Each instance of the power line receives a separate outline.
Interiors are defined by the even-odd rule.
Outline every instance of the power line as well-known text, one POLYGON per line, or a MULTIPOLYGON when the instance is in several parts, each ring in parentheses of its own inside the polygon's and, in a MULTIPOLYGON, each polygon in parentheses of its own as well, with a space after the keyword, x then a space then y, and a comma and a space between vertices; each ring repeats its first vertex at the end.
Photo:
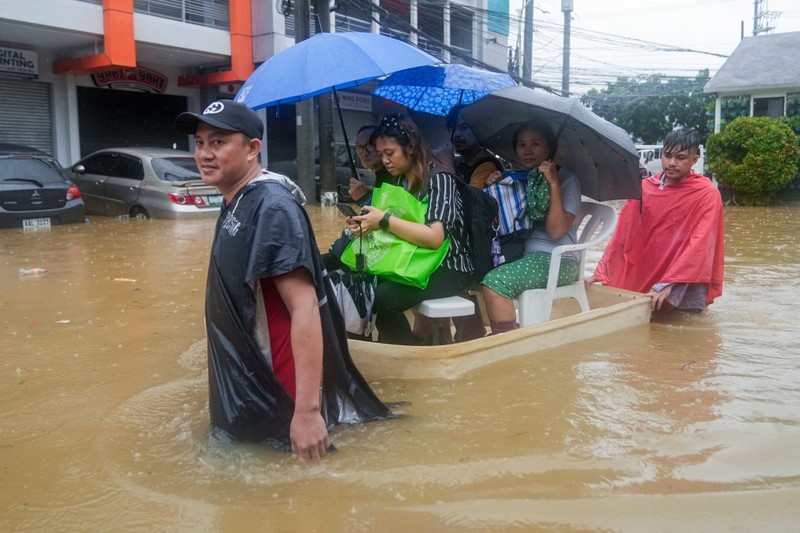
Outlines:
MULTIPOLYGON (((446 45, 442 39, 419 28, 414 28, 406 18, 374 4, 369 0, 343 0, 334 6, 334 10, 349 4, 378 24, 383 30, 392 34, 416 35, 440 50, 447 50, 452 56, 470 64, 492 71, 499 70, 484 62, 475 59, 461 49, 446 45)), ((538 64, 534 66, 535 81, 521 80, 514 72, 510 73, 517 81, 553 92, 560 92, 552 87, 560 84, 562 51, 559 41, 563 33, 563 26, 546 20, 538 20, 534 28, 534 36, 540 41, 536 56, 538 64)), ((577 29, 571 33, 578 40, 573 42, 570 49, 583 59, 598 62, 580 54, 581 50, 596 49, 596 46, 581 44, 585 42, 613 47, 620 53, 627 51, 640 55, 642 51, 706 55, 724 58, 729 57, 724 54, 676 46, 597 31, 577 29)), ((582 87, 606 83, 626 73, 656 73, 659 69, 633 67, 601 62, 617 72, 581 70, 574 68, 569 69, 576 73, 575 84, 582 87)), ((490 10, 459 6, 471 14, 472 19, 479 24, 488 24, 490 10)), ((454 18, 451 22, 451 28, 472 34, 472 27, 468 27, 454 18)), ((443 5, 435 1, 418 3, 421 12, 443 5)), ((509 25, 518 27, 524 20, 509 13, 509 25)), ((687 68, 683 60, 679 70, 686 72, 696 72, 703 67, 687 68)), ((665 64, 662 60, 659 64, 663 69, 665 64)), ((432 15, 440 13, 437 9, 432 15)), ((509 50, 514 50, 513 46, 509 46, 509 50)))

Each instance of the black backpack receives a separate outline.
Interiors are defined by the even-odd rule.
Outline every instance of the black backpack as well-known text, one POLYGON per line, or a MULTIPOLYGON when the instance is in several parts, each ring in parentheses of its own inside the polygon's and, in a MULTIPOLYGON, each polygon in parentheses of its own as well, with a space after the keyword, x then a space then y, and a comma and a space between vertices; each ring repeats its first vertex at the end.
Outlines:
POLYGON ((461 195, 463 205, 466 236, 468 240, 470 256, 475 269, 472 279, 473 283, 480 283, 487 272, 493 268, 492 251, 492 241, 495 236, 495 230, 497 226, 498 208, 496 201, 482 190, 472 186, 457 178, 454 180, 461 195))

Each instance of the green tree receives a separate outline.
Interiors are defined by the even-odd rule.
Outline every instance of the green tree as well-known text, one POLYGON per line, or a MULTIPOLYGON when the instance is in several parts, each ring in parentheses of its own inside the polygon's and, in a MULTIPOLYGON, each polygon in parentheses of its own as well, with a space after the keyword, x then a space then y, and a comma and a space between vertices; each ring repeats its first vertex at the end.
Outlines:
POLYGON ((697 131, 704 141, 710 133, 708 115, 709 104, 714 100, 713 95, 704 93, 703 88, 709 79, 709 69, 704 69, 694 78, 676 78, 657 74, 646 77, 630 78, 618 78, 616 82, 608 83, 605 89, 592 89, 582 98, 582 102, 589 107, 597 114, 628 131, 635 139, 648 144, 660 142, 665 135, 677 127, 688 127, 697 131))
POLYGON ((720 132, 709 137, 707 144, 707 159, 709 167, 722 187, 733 190, 736 196, 736 201, 748 205, 768 205, 776 194, 791 181, 797 171, 798 157, 798 140, 791 127, 784 121, 766 117, 741 117, 735 119, 720 132))

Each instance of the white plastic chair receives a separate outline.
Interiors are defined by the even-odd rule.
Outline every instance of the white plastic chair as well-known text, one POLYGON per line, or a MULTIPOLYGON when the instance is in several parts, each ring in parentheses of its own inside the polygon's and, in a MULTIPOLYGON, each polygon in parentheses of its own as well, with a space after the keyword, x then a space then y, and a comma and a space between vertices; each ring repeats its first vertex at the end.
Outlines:
MULTIPOLYGON (((577 300, 583 313, 590 310, 583 279, 587 249, 599 245, 612 234, 617 222, 617 212, 613 207, 593 202, 583 201, 573 223, 576 234, 585 218, 585 226, 578 236, 578 244, 556 246, 552 252, 547 288, 533 289, 522 292, 516 299, 519 313, 519 322, 521 327, 548 321, 550 317, 554 300, 571 297, 577 300), (567 285, 557 286, 562 254, 572 252, 579 257, 577 279, 567 285)), ((530 244, 529 240, 526 244, 526 254, 530 244)))
MULTIPOLYGON (((425 300, 414 307, 414 311, 433 320, 434 324, 433 333, 433 345, 439 344, 439 319, 448 319, 448 325, 450 318, 465 316, 471 316, 475 311, 475 307, 472 301, 460 296, 451 296, 442 298, 425 300)), ((461 332, 457 330, 455 341, 460 342, 460 336, 461 332)))

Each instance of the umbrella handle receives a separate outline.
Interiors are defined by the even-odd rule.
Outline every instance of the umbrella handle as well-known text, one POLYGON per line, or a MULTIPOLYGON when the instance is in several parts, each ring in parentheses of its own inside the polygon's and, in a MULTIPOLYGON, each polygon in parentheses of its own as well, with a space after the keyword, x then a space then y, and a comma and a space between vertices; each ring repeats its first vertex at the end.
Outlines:
POLYGON ((352 176, 355 180, 360 180, 356 170, 355 163, 350 147, 344 122, 339 102, 338 95, 336 88, 334 87, 332 90, 337 109, 347 151, 348 155, 348 160, 350 165, 352 176))

